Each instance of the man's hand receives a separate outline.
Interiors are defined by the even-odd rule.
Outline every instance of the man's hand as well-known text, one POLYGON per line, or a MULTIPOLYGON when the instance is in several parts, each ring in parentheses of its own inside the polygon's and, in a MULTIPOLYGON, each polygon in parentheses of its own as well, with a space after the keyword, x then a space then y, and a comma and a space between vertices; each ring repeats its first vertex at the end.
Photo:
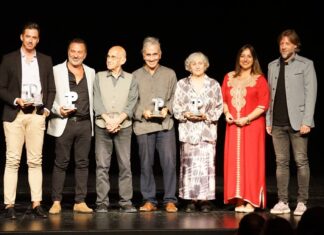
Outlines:
POLYGON ((164 119, 167 115, 168 113, 168 109, 169 108, 165 107, 160 111, 162 112, 160 112, 164 119))
POLYGON ((70 114, 75 112, 77 110, 75 109, 64 109, 62 105, 60 108, 60 112, 61 116, 63 116, 65 118, 69 116, 70 114))
POLYGON ((303 136, 303 134, 308 134, 311 130, 312 129, 308 126, 303 124, 302 125, 300 128, 300 132, 303 136))
POLYGON ((152 116, 152 112, 150 110, 146 110, 143 112, 143 116, 146 120, 151 118, 152 116))
POLYGON ((50 112, 46 109, 44 108, 43 114, 45 117, 45 118, 49 116, 50 114, 50 112))
POLYGON ((16 102, 21 108, 25 108, 30 106, 34 104, 31 102, 27 102, 23 99, 22 98, 18 98, 17 97, 16 102))

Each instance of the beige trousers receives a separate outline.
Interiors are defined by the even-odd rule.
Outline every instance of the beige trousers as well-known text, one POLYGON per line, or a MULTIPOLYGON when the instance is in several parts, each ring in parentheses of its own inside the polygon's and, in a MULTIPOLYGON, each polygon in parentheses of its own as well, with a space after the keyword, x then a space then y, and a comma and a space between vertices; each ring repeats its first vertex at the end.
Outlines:
POLYGON ((42 152, 45 127, 45 115, 38 115, 34 112, 31 114, 24 114, 21 110, 17 115, 16 119, 12 122, 3 122, 6 145, 6 162, 4 176, 4 204, 15 204, 18 178, 18 172, 21 160, 22 150, 24 143, 26 147, 28 171, 28 180, 31 192, 31 201, 42 201, 42 152))

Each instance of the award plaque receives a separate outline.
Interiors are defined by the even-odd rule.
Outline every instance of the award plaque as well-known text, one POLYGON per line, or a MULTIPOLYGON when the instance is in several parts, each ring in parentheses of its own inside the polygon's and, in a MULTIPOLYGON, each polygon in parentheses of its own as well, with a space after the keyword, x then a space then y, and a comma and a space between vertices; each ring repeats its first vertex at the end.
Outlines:
POLYGON ((192 98, 190 101, 190 111, 192 114, 193 115, 198 117, 203 115, 202 114, 199 110, 203 105, 203 100, 199 98, 192 98))
POLYGON ((65 104, 63 105, 63 109, 69 109, 69 110, 73 109, 77 109, 73 103, 75 101, 78 99, 78 94, 76 92, 72 91, 65 93, 65 104))
POLYGON ((152 101, 154 104, 154 109, 152 113, 152 117, 163 118, 165 117, 161 114, 160 108, 161 109, 164 105, 164 100, 161 98, 153 98, 152 101))

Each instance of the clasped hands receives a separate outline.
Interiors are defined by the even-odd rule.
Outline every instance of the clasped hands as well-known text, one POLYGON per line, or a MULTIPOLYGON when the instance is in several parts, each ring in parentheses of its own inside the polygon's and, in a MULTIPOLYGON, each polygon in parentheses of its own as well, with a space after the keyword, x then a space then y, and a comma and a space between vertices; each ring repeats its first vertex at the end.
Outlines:
POLYGON ((106 126, 106 130, 110 133, 117 133, 121 128, 121 126, 118 118, 111 118, 109 117, 105 119, 106 126))
POLYGON ((225 117, 226 122, 229 124, 234 124, 241 127, 247 125, 251 124, 250 123, 250 121, 248 117, 246 116, 247 117, 242 117, 235 119, 233 117, 229 112, 226 112, 225 117))

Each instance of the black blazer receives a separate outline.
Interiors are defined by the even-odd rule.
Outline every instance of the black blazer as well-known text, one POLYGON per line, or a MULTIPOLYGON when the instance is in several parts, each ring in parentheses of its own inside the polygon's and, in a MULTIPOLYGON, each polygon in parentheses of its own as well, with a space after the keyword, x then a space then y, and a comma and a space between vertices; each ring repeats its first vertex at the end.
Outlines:
MULTIPOLYGON (((21 54, 20 50, 15 51, 3 56, 2 62, 0 66, 0 99, 4 101, 4 107, 3 111, 2 120, 10 122, 14 121, 19 111, 19 106, 14 105, 14 100, 21 97, 22 75, 22 71, 21 54)), ((42 88, 43 102, 45 108, 51 110, 52 106, 55 96, 56 91, 53 73, 53 66, 51 57, 38 52, 36 52, 37 59, 39 68, 40 80, 42 88)))

